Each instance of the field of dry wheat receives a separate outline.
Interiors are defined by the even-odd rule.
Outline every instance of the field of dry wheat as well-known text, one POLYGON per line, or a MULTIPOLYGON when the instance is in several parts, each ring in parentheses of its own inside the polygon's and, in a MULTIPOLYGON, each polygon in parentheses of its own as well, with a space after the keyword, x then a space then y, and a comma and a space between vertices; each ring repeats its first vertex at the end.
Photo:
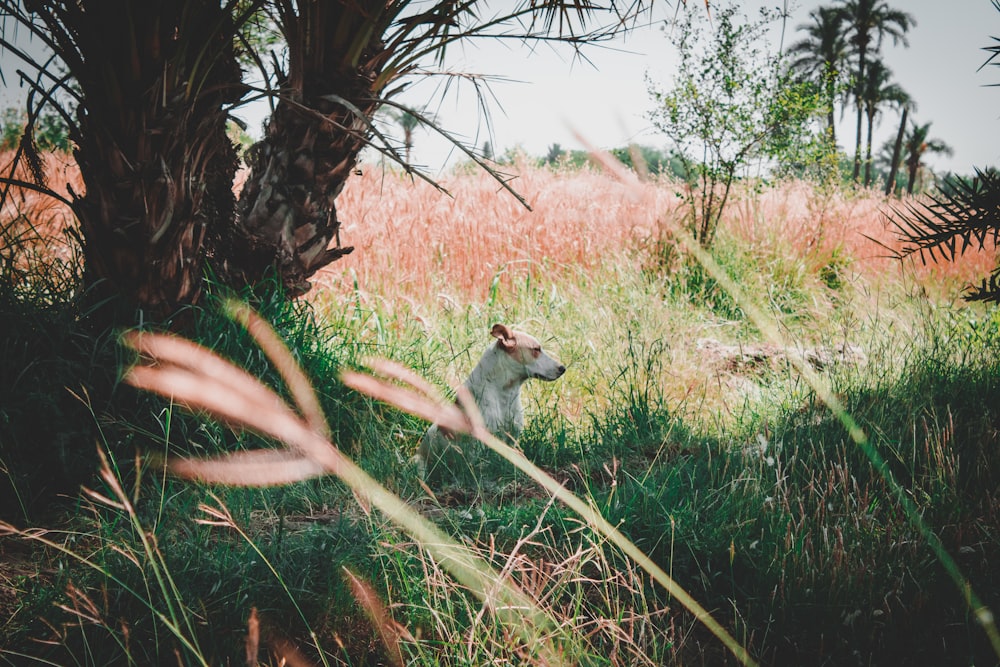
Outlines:
MULTIPOLYGON (((343 222, 342 244, 354 246, 356 252, 325 270, 316 282, 324 290, 357 289, 385 300, 426 302, 439 298, 476 302, 484 299, 496 275, 508 282, 543 276, 550 281, 574 280, 580 272, 596 272, 609 264, 642 263, 644 250, 667 231, 676 232, 683 223, 684 209, 677 184, 667 180, 628 184, 599 170, 557 171, 521 163, 510 168, 518 176, 510 182, 532 208, 523 207, 485 172, 464 172, 443 177, 440 182, 450 194, 443 194, 426 183, 371 166, 349 183, 338 201, 338 213, 343 222)), ((872 190, 859 192, 821 190, 803 181, 788 181, 758 191, 738 188, 720 224, 720 235, 730 235, 752 252, 788 254, 804 262, 806 270, 817 271, 835 257, 850 258, 852 269, 864 280, 878 283, 910 274, 920 282, 954 287, 986 275, 995 264, 993 251, 969 251, 959 263, 923 264, 918 259, 901 262, 888 256, 902 245, 886 214, 902 203, 872 190)))
MULTIPOLYGON (((361 173, 350 180, 337 202, 342 244, 355 247, 355 252, 316 275, 314 295, 374 295, 382 303, 480 302, 498 285, 509 287, 528 278, 558 283, 596 276, 606 268, 627 269, 642 266, 656 242, 682 230, 685 212, 678 184, 669 180, 625 181, 596 167, 579 170, 554 170, 525 162, 503 167, 512 177, 509 184, 528 202, 525 207, 486 172, 465 168, 441 176, 438 181, 447 192, 379 165, 362 165, 361 173)), ((848 262, 855 276, 875 286, 906 277, 928 288, 937 287, 954 292, 970 281, 978 281, 995 266, 995 250, 968 250, 957 263, 923 263, 918 257, 901 262, 888 256, 903 245, 886 214, 904 203, 874 190, 857 191, 820 189, 804 181, 786 181, 762 188, 735 188, 718 233, 762 256, 777 254, 799 261, 807 272, 817 272, 834 261, 848 262)), ((4 203, 5 239, 26 243, 17 255, 21 261, 76 261, 72 241, 65 233, 74 227, 73 215, 66 204, 32 189, 13 186, 4 203)), ((84 190, 72 157, 49 154, 43 165, 45 184, 64 198, 84 190)), ((3 172, 10 177, 13 152, 0 155, 3 172)), ((13 173, 15 179, 31 180, 23 161, 13 173)))

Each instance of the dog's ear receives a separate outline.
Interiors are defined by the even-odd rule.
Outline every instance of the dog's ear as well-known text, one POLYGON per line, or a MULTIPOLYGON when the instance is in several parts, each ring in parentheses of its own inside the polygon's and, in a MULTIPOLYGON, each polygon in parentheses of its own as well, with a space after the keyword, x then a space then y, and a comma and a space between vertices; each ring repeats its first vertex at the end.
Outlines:
POLYGON ((513 348, 515 345, 515 336, 513 331, 505 325, 498 323, 491 328, 491 335, 499 341, 501 346, 507 349, 513 348))

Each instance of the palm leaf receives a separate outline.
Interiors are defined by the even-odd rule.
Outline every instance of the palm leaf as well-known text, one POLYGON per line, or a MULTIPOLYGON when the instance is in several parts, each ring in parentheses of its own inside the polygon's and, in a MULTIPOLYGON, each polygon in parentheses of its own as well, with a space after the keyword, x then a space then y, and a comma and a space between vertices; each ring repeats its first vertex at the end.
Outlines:
MULTIPOLYGON (((977 72, 988 65, 1000 66, 1000 63, 994 62, 1000 55, 1000 38, 992 37, 993 44, 982 49, 990 53, 988 58, 977 70, 977 72)), ((1000 11, 1000 0, 992 0, 992 4, 997 11, 1000 11)), ((990 84, 988 85, 996 86, 1000 84, 990 84)))
MULTIPOLYGON (((895 254, 899 259, 917 254, 923 263, 940 261, 953 261, 970 249, 983 250, 989 242, 996 246, 1000 232, 1000 172, 991 169, 985 170, 976 169, 976 176, 971 179, 958 178, 947 181, 944 193, 916 203, 907 202, 901 207, 894 208, 888 215, 889 222, 894 226, 903 245, 895 254)), ((984 279, 979 287, 971 287, 966 296, 968 300, 1000 301, 1000 270, 995 270, 989 279, 984 279)))
POLYGON ((984 278, 979 286, 970 286, 967 291, 964 298, 968 301, 979 301, 995 303, 1000 302, 1000 267, 993 271, 988 279, 984 278))

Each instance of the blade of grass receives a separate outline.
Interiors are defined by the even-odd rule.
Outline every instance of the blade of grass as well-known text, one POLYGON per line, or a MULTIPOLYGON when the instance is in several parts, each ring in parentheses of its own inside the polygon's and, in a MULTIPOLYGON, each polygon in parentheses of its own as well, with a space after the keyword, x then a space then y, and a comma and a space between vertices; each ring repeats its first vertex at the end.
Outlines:
POLYGON ((295 402, 306 421, 320 434, 326 438, 330 439, 330 430, 310 381, 272 328, 254 311, 245 304, 231 299, 224 302, 223 306, 230 318, 242 325, 252 336, 274 365, 284 380, 295 402))
MULTIPOLYGON (((139 535, 148 559, 152 564, 168 606, 168 613, 157 608, 150 599, 127 584, 124 580, 105 568, 93 558, 48 537, 57 532, 41 529, 20 529, 10 523, 0 520, 0 536, 15 536, 22 539, 38 543, 71 559, 93 570, 114 583, 145 606, 153 616, 161 622, 198 664, 209 667, 209 663, 199 649, 191 629, 189 615, 182 613, 185 623, 178 621, 178 612, 169 601, 169 593, 176 590, 172 583, 168 586, 158 571, 156 554, 152 550, 144 531, 133 511, 127 497, 119 495, 115 507, 124 507, 139 535)), ((99 451, 103 466, 107 466, 107 458, 99 451)), ((111 475, 110 468, 106 468, 107 473, 111 475)))
POLYGON ((384 605, 372 587, 355 573, 345 566, 341 568, 350 586, 355 599, 360 603, 370 621, 377 631, 386 649, 391 663, 399 667, 403 666, 405 662, 400 644, 403 638, 402 634, 396 626, 395 622, 389 614, 384 605))

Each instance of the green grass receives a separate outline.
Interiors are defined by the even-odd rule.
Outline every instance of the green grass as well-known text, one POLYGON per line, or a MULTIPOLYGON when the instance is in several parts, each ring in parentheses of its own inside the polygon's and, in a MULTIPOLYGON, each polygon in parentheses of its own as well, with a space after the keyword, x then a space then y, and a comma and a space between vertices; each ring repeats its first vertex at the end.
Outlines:
MULTIPOLYGON (((497 481, 485 497, 425 494, 409 461, 425 423, 340 385, 338 373, 371 357, 388 357, 416 370, 446 391, 475 365, 496 320, 521 325, 553 349, 570 369, 560 382, 527 385, 528 425, 520 445, 529 458, 592 505, 690 593, 762 664, 993 664, 997 659, 962 595, 877 468, 797 371, 779 359, 737 368, 706 356, 696 342, 707 337, 729 345, 760 343, 761 335, 741 304, 697 263, 646 256, 637 272, 625 261, 549 283, 534 278, 507 290, 499 280, 483 303, 373 304, 359 294, 286 304, 280 298, 252 303, 283 337, 314 384, 338 445, 374 477, 535 597, 578 638, 565 649, 577 664, 718 664, 735 659, 681 605, 587 523, 501 460, 488 469, 497 481)), ((45 304, 6 289, 1 428, 4 467, 4 521, 49 530, 44 536, 10 533, 0 538, 5 567, 0 662, 36 664, 242 664, 251 608, 260 615, 264 646, 289 641, 314 664, 377 664, 390 654, 347 581, 345 567, 370 584, 404 632, 398 647, 412 664, 474 665, 530 660, 530 651, 436 560, 378 512, 359 505, 349 488, 331 477, 270 489, 208 488, 166 476, 150 453, 203 455, 275 444, 192 414, 115 381, 124 354, 112 336, 94 340, 77 324, 72 301, 45 304), (98 479, 98 449, 109 459, 106 477, 98 479), (100 495, 78 494, 80 482, 100 495)), ((722 237, 715 257, 776 321, 782 334, 805 345, 858 345, 867 360, 824 369, 836 393, 982 601, 1000 610, 1000 442, 1000 317, 996 309, 950 304, 901 282, 878 289, 851 275, 847 257, 814 274, 779 248, 742 250, 722 237)), ((195 315, 192 336, 286 395, 279 373, 212 297, 195 315)), ((261 664, 280 663, 262 650, 261 664)))

